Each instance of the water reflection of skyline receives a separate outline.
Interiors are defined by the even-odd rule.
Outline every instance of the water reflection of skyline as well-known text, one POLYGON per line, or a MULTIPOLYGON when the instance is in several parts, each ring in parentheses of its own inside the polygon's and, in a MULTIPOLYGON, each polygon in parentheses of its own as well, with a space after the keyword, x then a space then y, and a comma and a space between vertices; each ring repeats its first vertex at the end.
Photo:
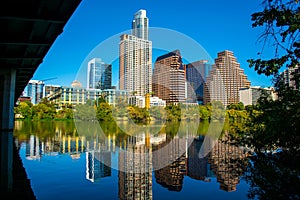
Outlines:
POLYGON ((56 156, 60 154, 66 154, 70 155, 72 159, 77 159, 81 156, 85 156, 86 164, 86 179, 94 183, 106 177, 110 177, 112 173, 110 165, 112 162, 112 153, 118 153, 118 175, 119 199, 152 199, 152 182, 154 181, 163 187, 171 191, 181 191, 183 187, 183 181, 185 177, 200 181, 209 182, 212 178, 216 178, 220 185, 220 189, 227 191, 235 191, 243 172, 244 168, 240 164, 238 159, 245 156, 242 150, 235 146, 227 142, 227 138, 218 141, 210 153, 205 157, 199 158, 199 152, 203 141, 203 137, 187 136, 174 136, 164 133, 155 136, 148 133, 143 133, 138 137, 131 136, 124 138, 120 141, 115 134, 109 134, 108 137, 102 138, 97 135, 93 137, 70 135, 66 135, 62 129, 56 129, 54 134, 50 136, 41 138, 37 135, 31 134, 28 139, 20 140, 16 137, 17 147, 24 143, 26 150, 26 159, 32 160, 37 159, 41 160, 44 155, 56 156), (170 160, 170 164, 161 168, 155 168, 163 160, 170 160), (164 146, 164 151, 153 153, 164 146), (192 140, 191 144, 186 140, 192 140))

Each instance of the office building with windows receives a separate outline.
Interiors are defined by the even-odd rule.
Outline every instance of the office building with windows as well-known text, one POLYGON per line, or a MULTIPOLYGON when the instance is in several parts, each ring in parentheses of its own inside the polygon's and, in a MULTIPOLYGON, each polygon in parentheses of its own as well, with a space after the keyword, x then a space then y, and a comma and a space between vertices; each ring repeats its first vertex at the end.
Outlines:
POLYGON ((35 80, 30 80, 27 86, 27 96, 31 98, 31 101, 34 105, 39 103, 40 101, 44 96, 44 89, 45 83, 43 81, 35 80))
POLYGON ((221 101, 224 106, 234 103, 238 103, 240 100, 239 92, 241 88, 249 88, 251 83, 247 78, 248 77, 244 74, 244 70, 240 68, 240 63, 238 63, 236 58, 231 51, 226 50, 222 52, 219 52, 211 71, 210 72, 205 84, 204 97, 204 104, 208 103, 212 101, 221 101))
POLYGON ((185 91, 186 87, 185 78, 185 65, 183 64, 181 55, 179 50, 175 50, 175 51, 165 54, 161 56, 156 59, 155 64, 153 76, 153 80, 152 84, 154 95, 166 101, 167 104, 170 103, 186 102, 186 96, 185 91))
POLYGON ((187 91, 187 97, 188 101, 194 102, 198 102, 199 104, 203 104, 204 88, 204 83, 212 67, 212 65, 207 63, 209 61, 205 60, 200 60, 187 64, 186 67, 186 71, 187 91))
POLYGON ((297 90, 300 90, 300 84, 299 80, 296 79, 297 75, 299 76, 300 70, 300 69, 299 65, 298 65, 293 68, 288 68, 282 72, 281 71, 281 75, 280 73, 282 79, 284 83, 288 85, 288 86, 293 88, 297 90))
POLYGON ((54 93, 48 96, 47 98, 54 103, 60 108, 65 105, 72 105, 74 106, 80 104, 85 104, 88 100, 97 101, 100 97, 104 99, 107 103, 113 106, 115 106, 121 101, 127 102, 128 100, 128 92, 123 90, 107 89, 108 90, 93 89, 89 89, 77 87, 60 86, 62 87, 56 89, 54 93))
POLYGON ((111 64, 107 64, 102 61, 101 58, 93 58, 88 62, 87 73, 87 89, 100 89, 102 90, 107 89, 111 89, 111 85, 112 79, 111 80, 112 74, 112 66, 111 64))

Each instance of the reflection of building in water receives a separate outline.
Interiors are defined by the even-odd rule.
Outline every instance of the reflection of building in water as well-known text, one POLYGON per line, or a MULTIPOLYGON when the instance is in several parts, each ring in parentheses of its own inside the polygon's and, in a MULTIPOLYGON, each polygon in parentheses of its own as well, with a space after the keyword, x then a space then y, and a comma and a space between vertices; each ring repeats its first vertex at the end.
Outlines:
POLYGON ((45 141, 40 140, 37 136, 31 135, 30 138, 29 143, 26 144, 26 155, 28 159, 40 159, 41 156, 46 154, 47 155, 56 155, 59 153, 68 153, 73 159, 77 159, 80 157, 80 153, 84 152, 84 142, 83 144, 84 139, 83 137, 79 138, 78 136, 74 137, 68 136, 64 136, 57 138, 46 138, 45 141))
POLYGON ((73 159, 77 159, 80 157, 80 153, 84 152, 84 138, 79 138, 78 136, 74 137, 68 136, 63 136, 61 140, 60 148, 61 146, 60 152, 65 153, 69 153, 73 159))
POLYGON ((29 143, 26 143, 26 159, 31 160, 40 159, 41 157, 42 152, 43 148, 43 143, 40 142, 38 137, 33 135, 31 135, 30 138, 29 143))
POLYGON ((92 181, 90 182, 94 182, 101 179, 102 178, 111 176, 111 169, 110 165, 111 159, 111 152, 104 152, 88 151, 90 152, 86 152, 86 179, 92 181))
POLYGON ((218 141, 210 154, 206 157, 198 157, 203 140, 198 138, 193 140, 193 141, 189 146, 186 154, 181 154, 180 148, 182 148, 185 144, 185 139, 181 138, 173 138, 172 140, 168 140, 164 144, 160 144, 157 148, 164 148, 164 150, 159 152, 159 154, 153 154, 153 165, 155 169, 155 174, 156 182, 172 191, 181 191, 183 184, 183 180, 185 175, 197 180, 210 181, 210 177, 216 176, 222 190, 228 191, 232 191, 236 190, 236 186, 239 182, 239 179, 242 174, 244 165, 238 161, 246 156, 241 149, 231 144, 224 142, 229 140, 228 138, 218 141), (161 161, 169 158, 170 164, 159 169, 155 168, 161 161))
POLYGON ((146 135, 145 137, 138 138, 140 137, 129 136, 126 141, 125 139, 123 144, 124 150, 119 150, 119 175, 118 173, 119 181, 119 199, 152 199, 152 148, 150 144, 150 136, 146 135))
POLYGON ((207 178, 212 176, 212 173, 209 166, 207 157, 199 157, 199 154, 202 143, 203 143, 202 140, 196 139, 191 143, 191 144, 188 149, 187 167, 187 171, 186 175, 194 179, 199 180, 208 181, 211 179, 207 178))
POLYGON ((106 177, 111 176, 111 154, 110 147, 111 149, 111 144, 110 135, 109 137, 104 139, 104 137, 102 140, 97 137, 95 138, 91 141, 86 141, 86 179, 92 181, 90 182, 94 182, 101 179, 102 178, 106 177))
POLYGON ((185 156, 184 152, 186 148, 186 138, 180 138, 176 136, 175 138, 167 138, 167 141, 163 143, 156 146, 155 149, 158 153, 153 155, 153 165, 155 170, 155 174, 156 182, 172 191, 180 191, 182 188, 184 174, 186 173, 185 156), (160 164, 166 160, 170 161, 168 166, 160 166, 160 164))
POLYGON ((228 143, 229 139, 225 136, 222 140, 218 140, 210 153, 209 160, 210 165, 211 163, 211 168, 216 176, 217 180, 220 184, 220 189, 227 191, 236 191, 236 186, 239 182, 240 178, 242 175, 244 167, 243 163, 239 161, 247 155, 238 147, 228 143))
POLYGON ((168 190, 173 191, 181 191, 185 172, 185 157, 184 155, 174 161, 173 163, 167 166, 157 170, 155 170, 155 174, 156 182, 163 186, 164 187, 168 188, 168 190))

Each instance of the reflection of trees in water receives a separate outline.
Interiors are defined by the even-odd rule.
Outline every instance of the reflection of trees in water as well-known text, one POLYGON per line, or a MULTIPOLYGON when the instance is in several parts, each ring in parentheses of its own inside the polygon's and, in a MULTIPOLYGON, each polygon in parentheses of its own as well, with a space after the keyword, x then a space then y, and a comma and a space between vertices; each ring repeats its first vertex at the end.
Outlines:
POLYGON ((288 199, 299 200, 300 198, 300 189, 299 168, 299 164, 293 163, 292 164, 293 160, 288 160, 284 157, 289 157, 283 153, 277 153, 276 155, 266 154, 259 154, 255 156, 251 157, 252 164, 248 166, 246 173, 246 181, 250 184, 250 188, 248 194, 248 198, 253 199, 258 198, 263 200, 274 199, 280 199, 284 200, 288 199))

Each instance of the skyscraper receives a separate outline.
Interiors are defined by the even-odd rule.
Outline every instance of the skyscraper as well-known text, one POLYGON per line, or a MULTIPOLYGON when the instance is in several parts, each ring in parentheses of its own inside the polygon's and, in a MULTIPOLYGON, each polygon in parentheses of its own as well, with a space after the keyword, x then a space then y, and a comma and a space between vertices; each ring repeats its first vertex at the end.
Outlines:
POLYGON ((146 16, 146 10, 139 10, 134 16, 132 23, 132 34, 125 34, 121 35, 120 39, 119 48, 119 60, 119 80, 120 78, 119 87, 122 90, 127 90, 134 93, 139 96, 143 96, 148 93, 152 92, 152 42, 148 40, 148 19, 146 16))
POLYGON ((212 65, 207 63, 209 61, 205 60, 198 60, 200 61, 193 62, 186 65, 187 93, 187 99, 190 101, 194 102, 198 101, 199 102, 203 102, 204 88, 204 83, 212 67, 212 65))
POLYGON ((175 51, 168 53, 157 58, 155 62, 154 72, 153 77, 153 81, 152 85, 154 94, 168 103, 172 103, 185 102, 186 98, 185 97, 185 65, 183 64, 181 55, 179 50, 175 50, 175 51))
POLYGON ((140 10, 135 13, 134 18, 132 22, 132 35, 137 36, 135 37, 141 38, 145 40, 148 40, 148 32, 149 22, 147 17, 146 16, 146 10, 140 10))
POLYGON ((244 74, 244 70, 240 68, 240 64, 238 63, 236 58, 231 51, 226 50, 218 53, 218 57, 215 59, 215 63, 212 68, 208 77, 207 78, 205 86, 204 102, 205 104, 214 100, 216 101, 220 101, 226 106, 232 103, 238 103, 240 98, 239 97, 239 89, 244 88, 250 87, 250 81, 246 78, 248 77, 244 74))
POLYGON ((111 64, 106 64, 100 59, 102 58, 93 58, 88 62, 87 73, 87 88, 90 89, 100 89, 102 90, 111 88, 111 82, 112 68, 111 64))
POLYGON ((32 104, 38 104, 40 101, 44 96, 44 87, 45 83, 42 81, 36 80, 30 80, 27 86, 27 96, 31 97, 31 100, 32 104))

